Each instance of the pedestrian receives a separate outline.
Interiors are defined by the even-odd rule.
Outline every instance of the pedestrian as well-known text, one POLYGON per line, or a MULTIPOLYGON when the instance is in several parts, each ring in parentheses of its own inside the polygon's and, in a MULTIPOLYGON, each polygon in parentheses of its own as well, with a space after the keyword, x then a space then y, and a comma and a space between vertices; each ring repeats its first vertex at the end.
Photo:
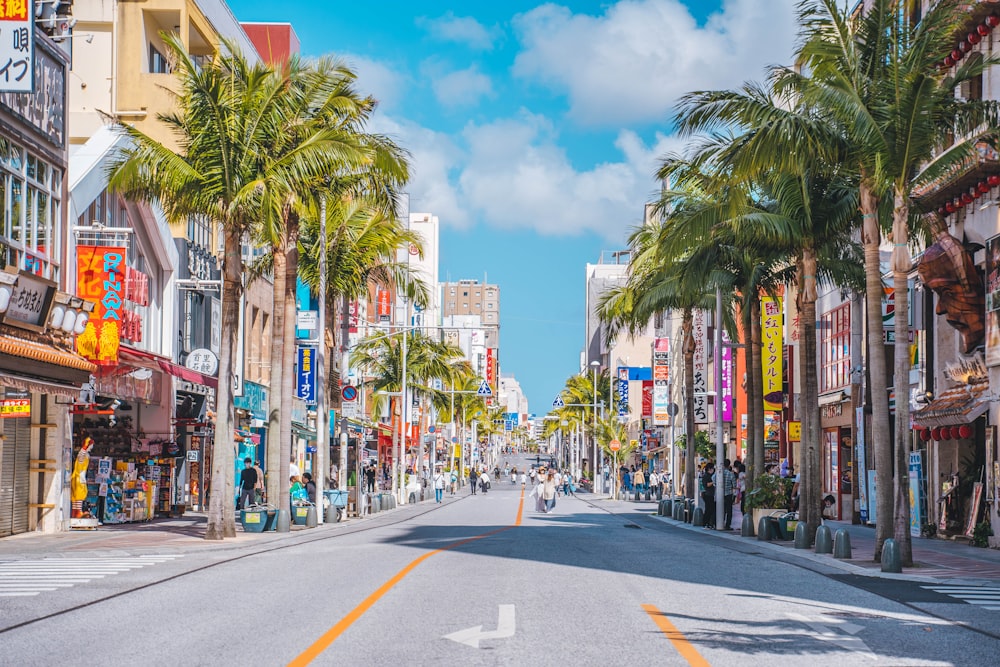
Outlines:
POLYGON ((531 495, 535 500, 535 508, 536 512, 543 513, 546 511, 543 495, 544 487, 540 472, 536 477, 537 479, 537 483, 533 481, 533 488, 531 495))
POLYGON ((557 488, 555 471, 549 471, 543 483, 542 495, 544 502, 545 512, 548 513, 554 510, 556 503, 557 488))
POLYGON ((737 496, 741 511, 741 515, 746 515, 746 477, 745 466, 739 458, 734 463, 734 467, 737 477, 737 496))
POLYGON ((307 498, 311 503, 315 504, 316 500, 316 485, 310 472, 307 472, 302 475, 303 482, 304 480, 303 486, 307 498))
POLYGON ((488 492, 490 485, 490 477, 485 468, 484 468, 480 476, 480 490, 484 493, 488 492))
POLYGON ((248 457, 244 459, 244 468, 241 472, 240 477, 240 493, 237 505, 237 509, 243 509, 253 503, 254 497, 254 491, 257 485, 258 477, 251 458, 248 457))
POLYGON ((375 490, 375 485, 376 471, 374 465, 369 465, 365 471, 366 486, 369 493, 373 493, 375 490))
POLYGON ((708 528, 715 528, 715 523, 716 505, 714 475, 715 469, 713 464, 710 462, 706 464, 705 469, 701 477, 702 489, 701 497, 705 505, 703 527, 708 528))
POLYGON ((525 472, 523 470, 520 474, 520 481, 523 489, 525 488, 527 480, 527 476, 525 472))
POLYGON ((479 480, 479 475, 474 467, 470 469, 469 476, 469 483, 472 495, 475 495, 477 487, 479 480))
POLYGON ((450 475, 450 495, 455 495, 457 487, 458 476, 455 470, 451 470, 450 475))
POLYGON ((298 481, 301 475, 301 471, 294 458, 289 462, 289 475, 297 481, 298 481))
POLYGON ((558 470, 554 470, 554 478, 556 489, 556 495, 560 495, 559 494, 562 488, 562 484, 563 474, 558 470))
POLYGON ((649 476, 649 487, 654 499, 659 500, 659 483, 660 485, 659 477, 655 471, 656 470, 651 470, 649 476))
POLYGON ((254 500, 256 504, 261 504, 265 501, 266 495, 265 478, 262 469, 254 462, 253 468, 257 474, 257 481, 254 490, 254 500))
POLYGON ((435 503, 443 503, 443 494, 445 479, 443 472, 439 468, 435 473, 433 480, 435 495, 435 503))
POLYGON ((724 497, 724 507, 723 530, 732 530, 733 516, 733 507, 737 484, 736 476, 731 468, 731 463, 729 459, 724 459, 722 474, 724 497))
POLYGON ((641 467, 634 472, 634 482, 635 490, 637 497, 645 491, 645 484, 646 482, 644 473, 641 467))

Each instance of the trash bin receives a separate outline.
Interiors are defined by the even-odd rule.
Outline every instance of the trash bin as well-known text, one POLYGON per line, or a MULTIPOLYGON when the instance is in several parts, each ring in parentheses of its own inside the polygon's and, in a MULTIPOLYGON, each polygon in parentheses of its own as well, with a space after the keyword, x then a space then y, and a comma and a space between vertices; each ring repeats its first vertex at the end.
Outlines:
POLYGON ((342 519, 348 500, 348 491, 336 489, 324 489, 324 501, 327 505, 332 506, 337 508, 338 521, 342 519))
POLYGON ((296 505, 292 507, 292 522, 296 525, 306 526, 309 509, 314 506, 310 504, 306 505, 296 505))
POLYGON ((275 527, 276 510, 267 508, 259 509, 247 509, 241 510, 240 519, 243 528, 245 532, 256 532, 256 533, 273 531, 275 527))

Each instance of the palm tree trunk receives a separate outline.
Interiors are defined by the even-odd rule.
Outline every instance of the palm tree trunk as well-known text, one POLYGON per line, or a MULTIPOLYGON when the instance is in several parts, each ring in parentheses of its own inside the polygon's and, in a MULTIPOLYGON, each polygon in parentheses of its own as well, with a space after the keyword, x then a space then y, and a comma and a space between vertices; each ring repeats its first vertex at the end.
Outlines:
MULTIPOLYGON (((749 427, 753 433, 753 443, 752 464, 755 476, 763 473, 765 468, 765 450, 763 388, 762 336, 761 321, 760 300, 757 294, 751 300, 751 316, 750 367, 747 374, 753 376, 752 387, 754 393, 750 392, 751 383, 748 383, 748 418, 750 422, 749 427)), ((748 489, 753 488, 748 485, 748 489)))
POLYGON ((868 326, 868 345, 869 353, 868 366, 871 401, 871 432, 875 457, 876 483, 876 538, 874 561, 880 561, 884 541, 893 535, 892 515, 893 491, 892 479, 893 473, 892 444, 889 437, 889 418, 883 321, 881 304, 884 294, 880 263, 880 250, 881 234, 878 222, 878 198, 863 179, 860 189, 860 196, 862 215, 862 237, 864 249, 866 281, 866 303, 868 326))
POLYGON ((895 342, 894 367, 895 419, 894 456, 895 460, 894 495, 895 499, 894 516, 894 534, 899 550, 901 561, 904 566, 912 566, 912 544, 910 532, 910 514, 908 462, 912 439, 909 421, 909 372, 910 368, 908 298, 908 275, 912 265, 907 243, 909 206, 906 198, 897 194, 894 207, 892 268, 893 272, 895 311, 894 323, 895 342))
MULTIPOLYGON (((268 426, 268 439, 266 447, 266 491, 268 502, 277 507, 284 507, 279 504, 282 487, 287 488, 288 475, 287 468, 282 472, 281 428, 280 407, 283 396, 283 387, 284 365, 280 362, 283 358, 285 313, 282 300, 285 290, 285 255, 278 248, 274 250, 272 307, 272 322, 270 344, 270 373, 269 377, 270 407, 268 426)), ((292 374, 292 369, 288 368, 288 373, 292 374)))
POLYGON ((224 240, 225 256, 223 263, 222 324, 223 333, 220 344, 220 361, 215 438, 213 442, 211 482, 205 538, 209 540, 221 540, 227 537, 235 537, 235 452, 233 440, 235 413, 231 379, 238 332, 238 323, 242 269, 240 238, 239 232, 226 232, 224 240))
POLYGON ((802 439, 801 448, 803 460, 800 464, 799 510, 802 520, 806 522, 810 542, 814 539, 816 530, 822 521, 821 477, 820 466, 820 427, 818 393, 816 324, 816 301, 817 297, 816 280, 817 260, 814 248, 804 248, 800 262, 799 277, 800 288, 798 298, 800 344, 799 349, 799 361, 803 374, 803 390, 800 403, 803 407, 800 413, 802 439))
POLYGON ((284 270, 285 278, 284 291, 274 309, 282 308, 284 316, 282 331, 275 333, 283 338, 283 344, 281 348, 280 362, 288 372, 282 374, 279 423, 280 483, 277 508, 290 508, 289 465, 291 458, 292 430, 291 417, 292 413, 295 382, 295 374, 290 371, 295 367, 296 357, 295 333, 296 325, 296 282, 298 266, 298 217, 294 214, 286 216, 284 246, 280 251, 284 254, 284 270))
POLYGON ((686 449, 684 472, 685 488, 685 494, 687 498, 696 498, 697 484, 695 479, 696 467, 696 461, 694 399, 694 361, 695 343, 693 335, 693 311, 690 307, 683 310, 682 323, 683 351, 684 356, 685 376, 684 390, 685 394, 685 415, 686 449))

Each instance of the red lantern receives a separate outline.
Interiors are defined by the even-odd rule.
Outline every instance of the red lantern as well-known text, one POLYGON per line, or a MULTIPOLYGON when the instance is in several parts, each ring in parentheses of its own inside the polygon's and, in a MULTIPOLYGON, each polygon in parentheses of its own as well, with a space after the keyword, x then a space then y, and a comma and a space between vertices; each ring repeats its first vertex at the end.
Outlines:
POLYGON ((931 430, 931 436, 933 440, 938 441, 942 440, 941 428, 936 427, 931 430))
POLYGON ((951 426, 950 429, 950 433, 951 439, 960 439, 961 435, 960 434, 960 426, 951 426))
POLYGON ((926 442, 931 440, 931 433, 929 429, 924 428, 920 430, 919 434, 922 441, 926 442))
POLYGON ((1000 25, 1000 18, 996 15, 991 15, 986 17, 985 22, 990 28, 994 28, 1000 25))
POLYGON ((973 187, 970 191, 970 193, 973 197, 974 199, 978 199, 982 197, 983 193, 979 191, 978 187, 973 187))
POLYGON ((983 182, 978 183, 976 187, 978 192, 982 194, 986 194, 990 190, 990 186, 987 182, 983 181, 983 182))
POLYGON ((950 55, 944 58, 943 64, 945 68, 949 68, 953 66, 955 62, 951 57, 950 55))
POLYGON ((975 45, 979 43, 983 38, 975 31, 968 33, 967 42, 971 45, 975 45))
POLYGON ((971 437, 972 433, 972 429, 968 424, 959 426, 959 436, 964 439, 971 437))
POLYGON ((974 201, 974 197, 970 193, 966 192, 961 195, 961 200, 964 205, 968 205, 974 201))
POLYGON ((984 22, 984 23, 979 25, 976 30, 979 35, 983 37, 987 36, 991 32, 992 28, 988 24, 984 22))
POLYGON ((958 49, 956 49, 951 52, 951 57, 956 64, 959 61, 964 57, 964 53, 958 49))
POLYGON ((1000 185, 1000 175, 992 175, 987 178, 987 184, 992 187, 1000 185))
POLYGON ((955 212, 956 208, 952 202, 947 202, 943 207, 947 215, 952 213, 955 212))

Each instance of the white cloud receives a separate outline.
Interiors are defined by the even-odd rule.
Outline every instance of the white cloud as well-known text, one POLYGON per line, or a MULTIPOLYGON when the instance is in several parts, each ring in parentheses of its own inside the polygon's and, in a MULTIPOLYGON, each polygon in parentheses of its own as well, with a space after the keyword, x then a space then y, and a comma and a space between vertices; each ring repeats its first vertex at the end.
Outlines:
POLYGON ((492 50, 496 41, 503 35, 498 27, 487 28, 473 18, 455 16, 453 12, 449 11, 442 16, 437 18, 418 17, 416 21, 417 26, 423 28, 434 37, 441 40, 460 43, 477 50, 492 50))
POLYGON ((389 110, 393 108, 404 98, 406 78, 397 71, 384 63, 354 54, 349 54, 341 57, 357 75, 357 85, 361 94, 373 96, 378 101, 382 110, 389 110))
POLYGON ((444 107, 466 107, 475 106, 484 97, 493 97, 494 93, 491 79, 478 70, 477 66, 473 65, 466 69, 438 75, 432 77, 432 86, 436 98, 444 107))
POLYGON ((577 14, 560 5, 546 4, 514 18, 514 25, 523 47, 514 64, 514 74, 550 86, 569 96, 571 117, 582 123, 600 125, 633 121, 666 120, 679 96, 689 91, 735 87, 747 79, 762 79, 765 66, 787 62, 792 53, 796 30, 794 0, 725 0, 722 10, 700 27, 680 0, 624 0, 611 6, 599 17, 577 14))

